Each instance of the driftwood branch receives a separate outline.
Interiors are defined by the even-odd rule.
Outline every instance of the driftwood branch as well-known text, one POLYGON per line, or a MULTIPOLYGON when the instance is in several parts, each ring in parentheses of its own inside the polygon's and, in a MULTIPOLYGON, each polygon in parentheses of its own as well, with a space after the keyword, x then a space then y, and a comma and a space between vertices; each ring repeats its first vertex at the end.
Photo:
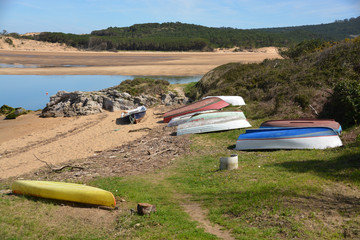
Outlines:
POLYGON ((154 111, 153 115, 163 115, 165 113, 155 113, 154 111))
POLYGON ((53 169, 51 165, 50 165, 45 161, 40 159, 34 154, 33 154, 36 159, 41 162, 46 164, 46 166, 52 170, 53 169))
POLYGON ((155 153, 150 156, 153 157, 159 154, 161 154, 168 151, 174 151, 174 149, 170 148, 162 151, 155 152, 155 153))
POLYGON ((317 116, 319 115, 315 108, 311 105, 309 105, 310 107, 314 112, 317 116))
POLYGON ((66 168, 70 168, 72 169, 76 168, 82 170, 85 168, 78 166, 67 165, 63 165, 65 166, 62 166, 58 168, 52 168, 52 171, 57 172, 58 172, 66 168))
POLYGON ((146 127, 143 128, 131 130, 128 131, 129 133, 132 132, 147 131, 151 131, 153 129, 146 127))
POLYGON ((76 168, 81 170, 85 169, 83 167, 77 166, 66 165, 56 168, 53 167, 45 161, 40 159, 34 154, 33 154, 36 159, 41 162, 45 163, 48 168, 50 168, 50 170, 54 172, 58 172, 66 168, 70 168, 72 169, 76 168))

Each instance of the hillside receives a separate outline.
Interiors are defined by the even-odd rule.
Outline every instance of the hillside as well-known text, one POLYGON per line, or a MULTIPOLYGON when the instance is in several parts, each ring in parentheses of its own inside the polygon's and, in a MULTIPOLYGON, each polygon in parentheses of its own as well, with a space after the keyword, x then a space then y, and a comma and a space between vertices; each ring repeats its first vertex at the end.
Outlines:
POLYGON ((286 118, 297 117, 322 117, 335 118, 344 125, 350 126, 360 121, 360 37, 352 40, 347 40, 331 45, 327 43, 319 46, 318 41, 310 41, 306 43, 302 43, 282 54, 288 59, 266 60, 259 64, 249 64, 231 63, 223 65, 207 73, 188 93, 189 98, 197 99, 209 95, 239 95, 245 98, 248 104, 245 110, 250 118, 282 117, 286 118), (299 53, 291 58, 287 57, 289 51, 299 53), (301 53, 293 49, 302 49, 301 53))
POLYGON ((341 20, 337 20, 332 23, 316 25, 308 25, 295 27, 273 28, 261 29, 257 29, 265 32, 280 33, 288 33, 290 34, 296 32, 301 32, 301 31, 318 35, 321 39, 328 40, 336 41, 357 36, 360 36, 360 17, 356 17, 358 18, 353 18, 341 20))
POLYGON ((337 21, 333 23, 317 25, 283 28, 257 29, 244 30, 224 27, 220 28, 207 27, 193 24, 186 24, 178 22, 174 23, 158 23, 136 24, 129 27, 110 27, 106 29, 93 31, 89 34, 83 35, 70 34, 47 32, 32 36, 21 36, 41 41, 64 43, 73 47, 89 50, 109 50, 113 51, 122 50, 145 50, 168 51, 210 51, 215 48, 227 48, 238 47, 238 50, 249 48, 255 48, 272 46, 283 47, 293 46, 301 41, 313 39, 320 39, 328 41, 340 40, 360 34, 360 17, 347 20, 337 21))

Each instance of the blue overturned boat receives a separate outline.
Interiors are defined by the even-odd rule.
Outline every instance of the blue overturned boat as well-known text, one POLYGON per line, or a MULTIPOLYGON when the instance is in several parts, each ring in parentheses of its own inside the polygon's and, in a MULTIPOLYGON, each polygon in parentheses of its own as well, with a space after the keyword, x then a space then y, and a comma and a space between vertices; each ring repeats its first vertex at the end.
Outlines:
POLYGON ((333 119, 287 119, 283 120, 271 120, 264 122, 260 125, 260 128, 285 128, 304 127, 327 127, 331 128, 340 135, 342 131, 342 128, 340 124, 333 119))
POLYGON ((328 127, 301 127, 297 128, 269 128, 249 129, 238 137, 235 150, 256 150, 279 149, 320 149, 333 148, 342 146, 342 143, 337 132, 328 127))

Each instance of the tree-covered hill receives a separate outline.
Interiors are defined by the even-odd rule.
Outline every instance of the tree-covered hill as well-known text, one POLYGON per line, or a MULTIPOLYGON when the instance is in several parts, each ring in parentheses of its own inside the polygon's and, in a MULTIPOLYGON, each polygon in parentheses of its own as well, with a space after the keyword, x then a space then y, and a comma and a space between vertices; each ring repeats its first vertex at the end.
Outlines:
POLYGON ((358 18, 353 18, 341 20, 337 20, 332 23, 316 25, 309 25, 294 27, 275 28, 259 29, 258 30, 275 33, 292 33, 300 31, 311 33, 318 35, 320 39, 336 41, 357 36, 360 35, 360 17, 356 17, 358 18))
POLYGON ((208 51, 214 48, 223 48, 238 47, 239 49, 271 46, 286 47, 293 46, 298 43, 305 40, 320 39, 328 41, 339 40, 360 34, 360 17, 347 20, 337 21, 333 23, 317 25, 283 28, 255 29, 246 30, 230 28, 214 28, 191 24, 186 24, 178 22, 174 23, 156 23, 138 24, 128 27, 110 27, 106 29, 93 31, 89 34, 83 35, 69 34, 50 32, 45 32, 32 37, 34 40, 64 43, 71 46, 87 50, 108 50, 112 51, 123 50, 144 50, 167 51, 208 51))
POLYGON ((321 117, 334 118, 346 127, 360 122, 360 37, 331 44, 327 42, 311 41, 303 42, 283 53, 284 59, 266 60, 259 64, 249 64, 231 63, 220 66, 209 72, 187 93, 190 98, 197 99, 209 95, 238 95, 244 97, 247 103, 246 110, 247 116, 254 118, 278 117, 282 118, 313 117, 321 117), (294 52, 298 54, 288 54, 294 52))

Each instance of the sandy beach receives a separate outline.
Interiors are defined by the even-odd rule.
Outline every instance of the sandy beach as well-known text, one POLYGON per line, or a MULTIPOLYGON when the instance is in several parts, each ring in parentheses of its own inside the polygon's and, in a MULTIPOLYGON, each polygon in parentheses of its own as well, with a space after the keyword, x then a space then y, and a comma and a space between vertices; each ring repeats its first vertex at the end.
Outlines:
MULTIPOLYGON (((118 125, 116 119, 120 117, 120 112, 105 112, 95 115, 70 118, 39 118, 39 112, 21 116, 14 120, 0 120, 0 179, 18 176, 44 166, 45 162, 54 166, 70 160, 89 157, 100 151, 113 148, 139 138, 148 133, 142 131, 129 133, 129 130, 147 127, 154 128, 165 124, 152 113, 162 111, 162 109, 150 109, 145 120, 135 125, 118 125)), ((191 75, 202 75, 216 67, 231 62, 238 62, 247 63, 260 62, 267 58, 280 58, 275 48, 266 48, 243 52, 233 52, 229 50, 211 52, 85 52, 59 45, 28 40, 21 43, 14 39, 14 46, 10 47, 0 41, 0 55, 1 63, 12 64, 34 64, 40 66, 36 68, 0 68, 0 74, 5 75, 136 75, 147 75, 151 76, 162 75, 184 76, 191 75)))
POLYGON ((154 52, 119 52, 115 53, 109 52, 49 52, 19 51, 0 50, 0 58, 3 63, 20 64, 34 64, 40 66, 36 68, 0 68, 0 74, 5 75, 85 75, 147 75, 151 76, 162 75, 179 75, 177 76, 202 75, 220 65, 232 62, 251 63, 256 62, 260 62, 267 58, 270 59, 279 57, 275 48, 267 48, 251 52, 154 52), (65 65, 69 67, 61 67, 65 65))
POLYGON ((0 179, 16 176, 29 172, 41 167, 46 166, 46 162, 50 165, 55 166, 72 159, 79 159, 92 156, 98 152, 121 145, 142 137, 146 132, 142 131, 129 133, 129 130, 134 130, 146 127, 151 129, 161 125, 160 120, 153 113, 155 109, 150 109, 147 113, 146 118, 138 124, 128 125, 119 125, 116 120, 120 116, 120 112, 106 112, 95 115, 67 118, 39 118, 38 113, 32 113, 21 116, 14 120, 0 119, 0 179))
POLYGON ((34 65, 38 67, 22 68, 14 68, 0 67, 0 75, 142 75, 157 76, 161 75, 176 76, 203 75, 217 66, 231 62, 251 63, 260 62, 266 59, 280 58, 276 48, 271 47, 256 49, 250 51, 234 52, 233 49, 219 49, 213 52, 153 52, 139 51, 127 52, 123 51, 115 52, 100 52, 82 51, 56 43, 41 42, 30 40, 12 38, 13 45, 7 44, 4 39, 0 39, 0 55, 1 63, 11 64, 34 65))

